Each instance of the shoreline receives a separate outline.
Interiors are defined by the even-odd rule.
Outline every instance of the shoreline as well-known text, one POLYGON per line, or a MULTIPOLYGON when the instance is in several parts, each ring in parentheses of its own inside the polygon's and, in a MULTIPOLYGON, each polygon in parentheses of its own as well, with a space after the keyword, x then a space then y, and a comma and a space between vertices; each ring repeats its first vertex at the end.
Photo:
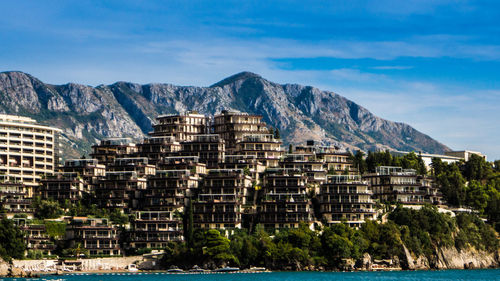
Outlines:
MULTIPOLYGON (((217 272, 209 270, 205 272, 191 272, 187 271, 181 272, 168 272, 168 270, 146 270, 133 272, 126 270, 106 270, 84 271, 62 272, 64 273, 50 272, 31 272, 31 278, 47 276, 85 275, 193 275, 216 274, 249 274, 272 273, 290 273, 294 272, 301 273, 359 273, 364 272, 368 273, 393 272, 412 272, 435 271, 451 271, 464 270, 468 271, 473 270, 500 270, 499 266, 494 268, 485 268, 463 269, 452 268, 448 269, 404 269, 390 268, 382 270, 353 270, 349 271, 331 270, 301 270, 303 271, 272 270, 258 271, 242 270, 230 272, 217 272)), ((4 278, 20 278, 14 276, 12 277, 1 277, 4 278)))

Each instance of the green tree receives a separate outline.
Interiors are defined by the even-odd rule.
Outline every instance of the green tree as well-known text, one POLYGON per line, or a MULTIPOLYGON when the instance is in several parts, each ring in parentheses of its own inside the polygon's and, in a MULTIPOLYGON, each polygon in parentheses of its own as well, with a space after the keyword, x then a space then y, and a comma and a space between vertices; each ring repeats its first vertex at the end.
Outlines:
POLYGON ((475 180, 483 180, 487 178, 491 173, 492 172, 492 168, 490 164, 484 160, 484 158, 475 154, 472 154, 469 160, 465 163, 464 170, 464 175, 468 181, 475 180))
POLYGON ((217 264, 220 265, 224 263, 236 264, 237 262, 236 258, 230 251, 230 240, 221 234, 218 230, 211 229, 206 232, 206 244, 204 248, 203 246, 203 251, 206 256, 217 264))
POLYGON ((33 201, 33 205, 35 209, 35 217, 39 219, 51 219, 58 218, 64 214, 64 210, 62 209, 57 201, 49 200, 42 200, 41 201, 39 197, 36 197, 33 201))
POLYGON ((25 246, 23 239, 23 233, 16 227, 12 221, 4 217, 0 221, 0 255, 4 260, 8 261, 12 258, 20 259, 24 256, 25 246))
POLYGON ((486 187, 476 180, 471 180, 466 188, 466 201, 467 205, 472 207, 477 210, 481 213, 483 213, 486 207, 489 200, 489 198, 486 187))

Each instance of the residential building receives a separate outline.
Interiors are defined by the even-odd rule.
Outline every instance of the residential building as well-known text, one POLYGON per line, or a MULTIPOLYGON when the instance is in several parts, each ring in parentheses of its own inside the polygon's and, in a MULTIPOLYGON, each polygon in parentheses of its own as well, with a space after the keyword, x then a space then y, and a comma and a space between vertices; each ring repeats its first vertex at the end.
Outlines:
POLYGON ((198 157, 199 161, 206 164, 208 168, 217 168, 219 162, 220 162, 224 159, 225 151, 225 142, 219 135, 215 134, 200 134, 198 135, 193 135, 193 140, 181 142, 182 150, 181 148, 180 155, 183 156, 194 156, 198 157))
POLYGON ((251 115, 247 113, 237 112, 232 112, 224 110, 221 113, 214 116, 214 121, 212 125, 212 132, 220 135, 225 142, 227 152, 232 155, 235 154, 236 145, 237 141, 243 140, 243 135, 251 135, 268 134, 269 130, 266 124, 262 120, 262 116, 258 115, 251 115))
POLYGON ((38 184, 40 179, 46 175, 54 174, 55 167, 59 162, 59 135, 61 130, 56 128, 39 125, 32 118, 10 115, 0 114, 0 174, 6 175, 6 180, 10 182, 21 182, 26 185, 29 198, 33 195, 33 190, 38 184))
POLYGON ((78 217, 74 217, 69 220, 66 230, 65 240, 68 241, 70 248, 75 248, 79 246, 84 249, 88 250, 89 256, 121 256, 121 249, 119 243, 119 232, 117 228, 109 223, 107 219, 99 218, 78 217))
POLYGON ((181 215, 170 211, 139 211, 134 213, 134 219, 131 223, 131 228, 130 247, 136 249, 144 248, 157 249, 164 249, 170 241, 183 241, 183 233, 182 228, 183 224, 181 215))
POLYGON ((130 157, 138 152, 136 144, 132 142, 132 139, 128 138, 110 138, 102 140, 98 145, 93 145, 92 148, 93 152, 90 154, 91 158, 97 159, 100 164, 108 165, 113 163, 116 158, 130 157))
POLYGON ((218 169, 211 169, 203 179, 201 189, 193 204, 193 211, 194 225, 196 228, 209 229, 222 229, 230 231, 235 228, 242 228, 242 219, 243 207, 246 203, 248 189, 252 186, 252 180, 250 176, 245 174, 243 170, 239 169, 230 169, 226 170, 218 169))
POLYGON ((426 198, 428 188, 417 181, 418 176, 415 170, 411 169, 403 169, 400 167, 384 166, 380 166, 376 168, 376 172, 364 175, 363 178, 369 181, 371 185, 373 193, 373 197, 383 202, 408 204, 410 205, 430 203, 426 198))
POLYGON ((153 126, 154 131, 150 133, 151 136, 158 137, 166 137, 164 136, 172 137, 178 142, 194 140, 195 136, 199 134, 204 134, 208 133, 208 118, 204 115, 193 112, 187 112, 183 114, 163 115, 156 118, 156 122, 153 126))
POLYGON ((26 185, 22 183, 11 183, 2 181, 0 184, 0 206, 5 212, 6 218, 12 218, 20 214, 26 214, 29 219, 33 217, 34 210, 32 207, 32 202, 31 198, 28 198, 27 189, 26 185))
POLYGON ((103 208, 117 209, 125 212, 129 212, 138 208, 142 195, 147 186, 147 179, 144 177, 140 177, 136 171, 120 171, 118 172, 107 172, 105 178, 101 180, 97 189, 96 190, 96 198, 98 205, 103 208))
POLYGON ((273 134, 244 134, 241 140, 236 141, 235 153, 241 155, 247 156, 252 156, 260 162, 267 167, 278 167, 279 161, 282 156, 284 152, 281 147, 282 141, 274 138, 273 134))
POLYGON ((59 201, 61 203, 65 203, 67 200, 74 203, 84 198, 85 194, 90 194, 90 191, 79 173, 71 172, 66 173, 64 172, 58 172, 53 175, 41 180, 41 182, 38 193, 42 199, 49 200, 47 199, 59 201))
POLYGON ((268 168, 265 174, 262 188, 263 194, 261 198, 259 209, 259 221, 266 229, 276 230, 284 228, 298 228, 301 222, 312 224, 313 220, 313 214, 312 205, 307 193, 307 177, 299 169, 268 168))
POLYGON ((363 181, 359 175, 328 175, 326 182, 320 185, 320 190, 318 196, 321 217, 327 225, 344 222, 353 227, 358 227, 367 219, 371 220, 376 218, 376 213, 374 207, 374 202, 372 198, 373 193, 370 189, 368 181, 363 181))
POLYGON ((180 142, 176 141, 175 137, 169 136, 162 136, 156 137, 145 138, 141 144, 137 144, 138 152, 138 157, 146 157, 149 161, 150 164, 156 164, 161 161, 162 158, 170 156, 176 154, 181 148, 180 142))

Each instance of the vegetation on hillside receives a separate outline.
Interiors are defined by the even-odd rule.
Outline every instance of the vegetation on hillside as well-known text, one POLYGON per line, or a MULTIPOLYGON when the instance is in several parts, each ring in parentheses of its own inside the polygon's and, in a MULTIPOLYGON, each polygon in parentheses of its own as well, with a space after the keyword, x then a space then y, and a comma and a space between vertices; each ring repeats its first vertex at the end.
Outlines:
POLYGON ((430 261, 438 247, 455 247, 462 249, 472 246, 480 250, 493 251, 500 246, 494 230, 475 215, 461 214, 456 217, 441 213, 435 207, 426 206, 419 210, 398 207, 391 212, 387 224, 369 220, 358 230, 343 224, 336 224, 330 227, 312 230, 304 223, 297 229, 284 229, 272 235, 259 226, 251 234, 244 230, 239 230, 227 238, 216 230, 194 230, 193 239, 185 242, 169 242, 163 262, 167 267, 174 265, 187 268, 197 265, 216 267, 225 265, 238 266, 244 268, 251 266, 263 266, 271 269, 288 270, 301 270, 309 268, 342 269, 347 259, 360 260, 365 252, 377 259, 390 259, 396 256, 405 261, 404 245, 414 254, 427 256, 430 261))

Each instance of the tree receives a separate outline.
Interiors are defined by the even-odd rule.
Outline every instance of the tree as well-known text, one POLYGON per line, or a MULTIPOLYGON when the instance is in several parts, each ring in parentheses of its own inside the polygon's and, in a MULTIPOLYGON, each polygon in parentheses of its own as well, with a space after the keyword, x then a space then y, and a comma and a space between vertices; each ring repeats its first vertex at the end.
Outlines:
POLYGON ((291 144, 289 144, 288 153, 293 153, 293 145, 291 144))
POLYGON ((232 263, 236 263, 236 259, 234 255, 230 251, 230 240, 221 234, 218 230, 211 229, 206 232, 206 243, 204 248, 203 246, 203 251, 206 256, 217 264, 220 265, 227 262, 232 263))
POLYGON ((275 128, 274 134, 274 138, 277 139, 281 139, 280 134, 279 128, 275 128))
POLYGON ((353 166, 358 170, 360 174, 364 174, 367 170, 367 164, 365 160, 364 159, 364 155, 365 155, 361 150, 357 150, 355 154, 350 156, 353 162, 353 166))
POLYGON ((16 227, 12 221, 4 217, 0 221, 0 255, 4 260, 8 261, 12 258, 20 259, 24 256, 25 246, 23 239, 23 233, 16 227))
POLYGON ((483 213, 487 205, 489 198, 488 194, 487 193, 486 187, 482 185, 479 181, 475 180, 471 180, 466 188, 466 200, 467 204, 477 210, 481 213, 483 213))
POLYGON ((188 204, 184 213, 183 219, 184 233, 184 238, 187 243, 188 247, 192 247, 193 245, 193 218, 192 201, 190 197, 188 200, 188 204))
POLYGON ((40 198, 39 197, 35 197, 33 201, 33 205, 35 209, 35 216, 39 219, 51 219, 58 218, 64 214, 64 210, 62 209, 57 201, 49 200, 40 200, 40 198))
POLYGON ((484 158, 475 154, 472 154, 470 158, 465 164, 464 170, 464 175, 468 181, 475 180, 483 180, 487 178, 491 173, 492 172, 492 168, 490 164, 484 160, 484 158))

